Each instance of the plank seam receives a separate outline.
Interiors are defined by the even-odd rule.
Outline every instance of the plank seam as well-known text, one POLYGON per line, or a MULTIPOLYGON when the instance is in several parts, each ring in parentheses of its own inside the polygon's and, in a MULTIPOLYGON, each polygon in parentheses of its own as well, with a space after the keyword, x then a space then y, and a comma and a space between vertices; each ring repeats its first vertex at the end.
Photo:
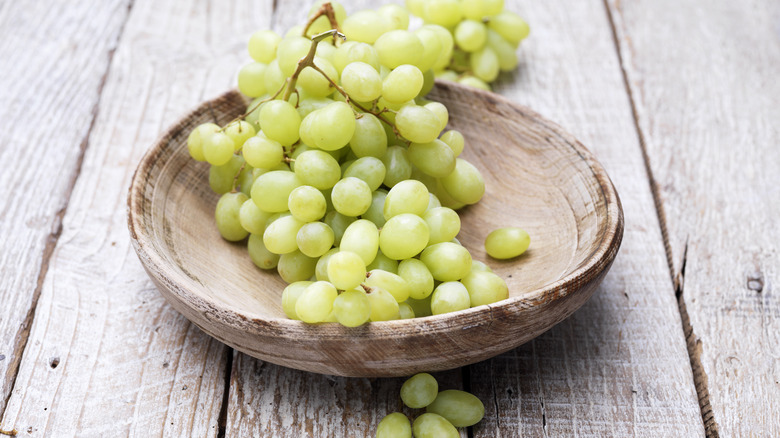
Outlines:
POLYGON ((682 327, 698 399, 702 419, 707 437, 719 437, 718 428, 709 400, 708 380, 701 363, 701 342, 695 334, 688 315, 683 295, 684 278, 688 244, 687 239, 683 252, 683 257, 679 274, 675 274, 674 270, 673 257, 666 221, 666 215, 656 179, 655 180, 647 151, 645 135, 640 125, 637 107, 625 66, 615 22, 608 0, 603 0, 604 5, 620 67, 624 85, 631 106, 632 116, 650 187, 663 240, 670 276, 678 303, 682 327))
POLYGON ((232 347, 228 347, 227 352, 226 367, 224 379, 224 387, 222 399, 222 405, 220 409, 218 420, 218 427, 217 438, 225 438, 229 400, 233 363, 233 357, 235 352, 232 347))
POLYGON ((102 93, 112 66, 114 56, 128 21, 134 0, 129 0, 124 20, 120 26, 116 39, 108 52, 108 59, 105 70, 98 84, 97 91, 97 97, 90 113, 91 117, 87 130, 80 143, 74 170, 68 182, 62 201, 62 207, 55 213, 52 230, 47 237, 47 241, 42 254, 42 261, 32 298, 31 305, 21 325, 22 330, 12 351, 19 353, 13 355, 13 360, 10 365, 7 374, 13 379, 8 393, 3 400, 3 411, 0 419, 4 416, 10 398, 14 391, 21 362, 26 348, 42 289, 43 284, 49 269, 49 264, 63 230, 62 222, 67 210, 74 189, 81 172, 86 152, 89 146, 89 139, 96 123, 100 108, 102 93))

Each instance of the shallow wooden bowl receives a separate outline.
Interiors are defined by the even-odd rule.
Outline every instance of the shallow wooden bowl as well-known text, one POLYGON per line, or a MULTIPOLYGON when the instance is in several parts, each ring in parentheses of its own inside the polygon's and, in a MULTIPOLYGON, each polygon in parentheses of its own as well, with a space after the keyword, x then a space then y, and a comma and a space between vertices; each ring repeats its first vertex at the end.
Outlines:
POLYGON ((417 372, 449 369, 483 360, 523 344, 563 320, 588 300, 612 264, 623 235, 623 218, 619 198, 607 174, 589 151, 561 128, 532 111, 493 94, 449 83, 438 83, 430 98, 444 103, 450 110, 450 129, 458 129, 467 137, 464 155, 483 172, 488 190, 479 204, 461 209, 462 230, 458 237, 477 260, 485 261, 509 284, 510 298, 501 302, 439 316, 367 324, 357 328, 345 328, 335 323, 311 325, 285 318, 280 304, 284 283, 276 273, 257 269, 247 255, 245 244, 232 244, 220 239, 212 214, 219 196, 209 191, 208 165, 189 159, 185 141, 192 127, 210 120, 223 125, 246 109, 245 100, 235 91, 203 104, 171 128, 144 157, 133 178, 128 201, 130 234, 139 258, 161 292, 176 309, 210 335, 247 354, 280 365, 320 373, 350 376, 402 376, 417 372), (487 258, 482 242, 492 229, 519 225, 532 235, 531 249, 514 261, 498 261, 487 258))

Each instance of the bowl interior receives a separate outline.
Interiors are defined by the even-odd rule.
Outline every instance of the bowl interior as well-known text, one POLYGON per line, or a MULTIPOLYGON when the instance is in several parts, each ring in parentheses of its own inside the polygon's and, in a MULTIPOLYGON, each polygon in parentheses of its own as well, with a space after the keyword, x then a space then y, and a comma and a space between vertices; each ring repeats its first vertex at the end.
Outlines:
MULTIPOLYGON (((467 140, 463 156, 482 171, 486 184, 486 194, 479 203, 459 210, 462 226, 458 238, 470 251, 475 259, 485 262, 508 283, 511 298, 525 296, 566 277, 585 264, 596 251, 608 231, 609 213, 602 177, 592 167, 598 166, 574 139, 532 112, 494 99, 489 93, 481 93, 478 100, 465 88, 439 84, 430 97, 444 103, 450 111, 449 129, 461 130, 467 140), (518 225, 532 236, 531 247, 522 257, 507 261, 492 260, 485 254, 483 241, 492 229, 518 225)), ((153 250, 186 285, 191 292, 254 319, 286 318, 281 307, 281 294, 285 284, 275 271, 264 271, 254 266, 248 256, 245 243, 228 243, 221 238, 214 223, 213 210, 219 197, 210 190, 208 183, 208 165, 189 159, 186 144, 187 135, 194 126, 211 120, 223 124, 244 111, 245 101, 234 91, 204 106, 173 130, 154 156, 144 193, 145 231, 153 250)))

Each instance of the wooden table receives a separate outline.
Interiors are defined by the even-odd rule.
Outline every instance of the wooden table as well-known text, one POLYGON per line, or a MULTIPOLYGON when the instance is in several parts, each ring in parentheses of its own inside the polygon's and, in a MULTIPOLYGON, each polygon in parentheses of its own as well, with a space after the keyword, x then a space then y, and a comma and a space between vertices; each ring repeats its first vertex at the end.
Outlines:
MULTIPOLYGON (((607 279, 586 306, 552 330, 528 344, 493 359, 439 375, 444 386, 468 388, 486 403, 486 418, 467 435, 477 437, 554 436, 780 436, 780 300, 774 295, 780 268, 780 3, 769 0, 506 1, 507 8, 527 17, 534 30, 521 49, 518 71, 502 76, 494 90, 557 121, 588 145, 607 168, 622 198, 627 223, 622 249, 607 279)), ((270 27, 281 32, 302 20, 309 2, 257 0, 179 2, 174 0, 65 0, 52 2, 22 0, 0 4, 0 303, 0 429, 23 436, 371 436, 379 419, 399 407, 397 392, 403 379, 350 379, 304 373, 251 359, 206 336, 165 303, 142 269, 130 245, 126 225, 126 190, 136 163, 162 130, 198 103, 234 86, 237 68, 248 60, 244 45, 251 31, 270 27)), ((344 1, 351 12, 371 2, 344 1)))

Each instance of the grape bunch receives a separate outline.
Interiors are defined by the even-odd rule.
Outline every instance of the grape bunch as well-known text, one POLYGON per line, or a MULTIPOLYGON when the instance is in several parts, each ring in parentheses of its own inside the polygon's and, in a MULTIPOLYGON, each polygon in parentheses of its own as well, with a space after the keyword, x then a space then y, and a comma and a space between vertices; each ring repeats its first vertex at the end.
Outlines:
POLYGON ((384 417, 377 426, 376 438, 411 438, 413 433, 415 438, 454 438, 461 437, 456 427, 466 427, 474 425, 483 419, 485 410, 483 403, 475 396, 467 392, 458 390, 449 390, 439 391, 438 383, 434 377, 427 373, 419 373, 410 378, 402 385, 400 393, 401 399, 406 406, 413 409, 426 409, 426 413, 420 415, 410 424, 409 418, 401 412, 394 412, 384 417))
MULTIPOLYGON (((209 185, 220 196, 215 213, 216 226, 226 241, 246 241, 250 259, 261 269, 275 269, 288 285, 282 293, 282 308, 288 317, 309 323, 338 322, 351 328, 372 321, 412 318, 458 311, 508 298, 507 284, 483 263, 475 260, 456 238, 461 225, 456 209, 480 201, 486 189, 480 170, 460 156, 465 146, 464 136, 456 130, 446 130, 449 114, 445 105, 424 98, 433 85, 434 73, 450 65, 450 53, 458 53, 449 30, 438 24, 426 24, 415 31, 408 31, 409 15, 401 6, 389 5, 348 15, 339 3, 319 1, 312 8, 307 24, 291 29, 283 38, 269 30, 253 34, 247 47, 254 61, 239 70, 238 89, 253 100, 246 113, 222 127, 208 122, 193 129, 186 144, 193 159, 210 163, 209 185)), ((489 2, 463 2, 456 4, 479 4, 484 17, 495 18, 489 2)))

